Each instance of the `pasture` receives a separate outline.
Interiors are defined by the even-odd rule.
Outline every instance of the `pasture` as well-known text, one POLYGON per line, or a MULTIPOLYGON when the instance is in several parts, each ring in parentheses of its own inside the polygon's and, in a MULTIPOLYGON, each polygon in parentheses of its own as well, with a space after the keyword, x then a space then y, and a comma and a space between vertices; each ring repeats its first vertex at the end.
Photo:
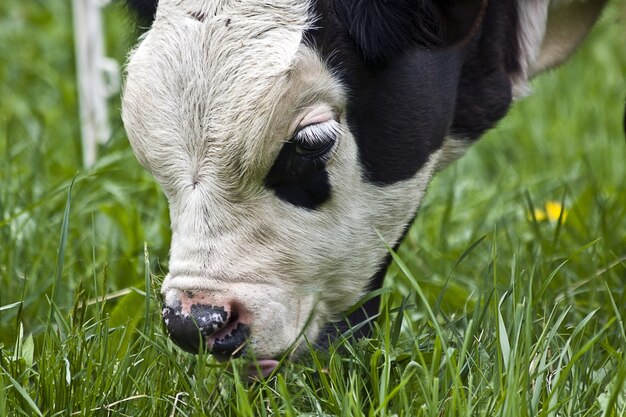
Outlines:
MULTIPOLYGON (((158 289, 167 269, 169 222, 165 196, 133 156, 119 118, 119 97, 110 100, 112 139, 100 149, 99 161, 89 169, 82 168, 70 2, 3 0, 0 11, 0 416, 431 416, 626 416, 626 152, 623 122, 626 91, 626 3, 614 1, 586 42, 566 65, 535 80, 531 96, 515 104, 506 119, 467 154, 436 177, 418 216, 387 275, 376 336, 356 343, 336 343, 326 352, 311 351, 307 357, 286 364, 270 379, 249 384, 242 360, 223 365, 208 357, 187 355, 173 346, 161 325, 158 289)), ((107 51, 121 63, 136 36, 129 18, 115 4, 106 10, 107 51)))

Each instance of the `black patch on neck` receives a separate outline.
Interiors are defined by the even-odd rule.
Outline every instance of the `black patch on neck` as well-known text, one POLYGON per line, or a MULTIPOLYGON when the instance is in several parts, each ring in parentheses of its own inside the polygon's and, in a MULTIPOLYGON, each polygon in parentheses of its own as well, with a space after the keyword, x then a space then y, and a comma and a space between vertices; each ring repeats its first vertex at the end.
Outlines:
POLYGON ((331 197, 331 187, 325 165, 321 163, 315 163, 303 157, 299 156, 295 150, 296 145, 292 142, 287 142, 282 148, 277 157, 265 180, 265 186, 273 191, 280 199, 296 206, 312 210, 317 208, 331 197))

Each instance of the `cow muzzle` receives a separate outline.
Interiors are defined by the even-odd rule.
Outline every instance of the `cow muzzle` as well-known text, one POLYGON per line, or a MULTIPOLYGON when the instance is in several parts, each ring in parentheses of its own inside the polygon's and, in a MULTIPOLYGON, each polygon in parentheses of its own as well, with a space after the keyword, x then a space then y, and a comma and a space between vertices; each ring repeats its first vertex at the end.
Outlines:
POLYGON ((227 360, 232 357, 241 356, 245 350, 245 345, 250 334, 250 327, 245 310, 233 302, 229 301, 216 302, 200 292, 184 291, 178 291, 176 302, 164 304, 162 314, 165 325, 171 339, 184 350, 191 353, 198 353, 201 349, 213 355, 220 360, 227 360))
POLYGON ((297 355, 307 347, 305 340, 315 341, 324 318, 317 313, 317 293, 309 291, 293 292, 284 286, 261 283, 230 282, 221 284, 214 281, 167 276, 162 288, 163 304, 162 316, 169 336, 174 343, 187 352, 194 353, 203 352, 215 356, 220 362, 239 357, 250 360, 251 375, 267 376, 278 366, 280 358, 297 355))

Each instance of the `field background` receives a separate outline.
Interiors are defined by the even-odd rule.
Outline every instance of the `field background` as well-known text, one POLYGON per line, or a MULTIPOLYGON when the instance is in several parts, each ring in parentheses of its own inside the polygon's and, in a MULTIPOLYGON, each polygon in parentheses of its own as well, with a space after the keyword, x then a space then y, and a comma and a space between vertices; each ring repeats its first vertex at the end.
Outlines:
MULTIPOLYGON (((623 130, 626 89, 626 3, 614 1, 583 47, 566 66, 533 82, 534 95, 515 105, 507 118, 464 157, 436 177, 415 223, 389 272, 379 333, 371 340, 333 346, 328 353, 312 352, 308 358, 285 365, 279 376, 251 385, 241 375, 243 364, 219 365, 209 358, 187 355, 173 348, 160 325, 157 289, 167 267, 169 233, 166 201, 157 186, 135 161, 119 119, 119 97, 111 100, 113 135, 93 169, 82 169, 70 1, 2 0, 0 8, 0 415, 91 416, 353 415, 388 416, 626 416, 625 310, 626 298, 626 143, 623 130), (565 207, 566 217, 542 220, 540 212, 551 200, 565 207)), ((136 33, 117 5, 106 9, 108 54, 122 63, 136 33)))

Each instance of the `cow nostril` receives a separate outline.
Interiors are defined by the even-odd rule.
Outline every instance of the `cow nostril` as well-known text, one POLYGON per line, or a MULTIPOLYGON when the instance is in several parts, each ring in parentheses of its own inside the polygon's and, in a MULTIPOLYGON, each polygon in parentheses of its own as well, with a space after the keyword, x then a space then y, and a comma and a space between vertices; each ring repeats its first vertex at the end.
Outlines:
POLYGON ((197 353, 202 342, 199 330, 196 324, 190 317, 186 317, 181 314, 180 308, 172 308, 164 305, 162 312, 163 321, 169 336, 171 340, 184 350, 191 353, 197 353))
POLYGON ((205 348, 219 359, 226 359, 231 356, 240 356, 243 352, 243 346, 249 334, 249 327, 239 321, 239 314, 235 311, 228 311, 223 307, 219 307, 203 304, 192 304, 186 313, 180 306, 175 308, 165 305, 162 312, 165 325, 171 339, 184 350, 191 353, 198 353, 201 348, 205 348))
POLYGON ((170 338, 180 347, 184 350, 191 353, 197 353, 205 344, 206 337, 212 335, 225 327, 228 322, 228 314, 224 308, 207 305, 198 304, 194 304, 185 312, 181 306, 171 307, 164 305, 162 312, 163 319, 170 338))
POLYGON ((197 327, 196 332, 199 328, 203 336, 210 336, 226 327, 228 324, 237 313, 229 313, 222 307, 217 307, 209 305, 195 304, 190 307, 190 315, 192 320, 194 320, 197 327))

